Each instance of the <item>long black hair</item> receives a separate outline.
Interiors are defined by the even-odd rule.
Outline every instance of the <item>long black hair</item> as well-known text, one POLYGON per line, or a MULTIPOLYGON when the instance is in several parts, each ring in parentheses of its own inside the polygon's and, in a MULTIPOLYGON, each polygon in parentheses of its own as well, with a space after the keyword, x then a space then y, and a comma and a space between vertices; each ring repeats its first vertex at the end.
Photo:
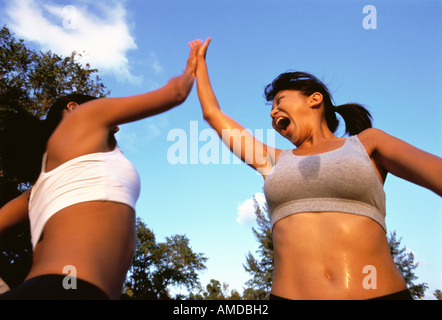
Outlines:
POLYGON ((271 83, 265 87, 264 95, 267 101, 272 101, 280 90, 295 90, 300 91, 303 95, 308 96, 316 92, 323 94, 324 111, 327 124, 331 132, 335 132, 340 124, 335 112, 339 113, 345 122, 345 132, 351 135, 355 135, 368 128, 372 128, 371 115, 365 107, 359 104, 353 103, 349 103, 337 106, 334 106, 333 99, 327 87, 321 81, 311 74, 303 72, 286 72, 281 74, 271 83))
POLYGON ((40 119, 19 108, 14 111, 0 111, 0 156, 3 174, 20 182, 33 184, 40 174, 42 157, 46 149, 46 145, 49 138, 63 118, 63 111, 66 109, 69 102, 74 102, 81 104, 98 98, 92 96, 80 94, 70 94, 56 99, 49 109, 44 119, 40 119))

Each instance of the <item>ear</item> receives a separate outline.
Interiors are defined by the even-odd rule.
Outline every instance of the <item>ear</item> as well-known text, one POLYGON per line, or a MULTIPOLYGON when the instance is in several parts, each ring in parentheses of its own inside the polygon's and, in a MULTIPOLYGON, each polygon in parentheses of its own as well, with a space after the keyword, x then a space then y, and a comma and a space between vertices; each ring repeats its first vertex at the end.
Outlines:
POLYGON ((76 102, 69 102, 66 107, 66 109, 70 112, 72 112, 75 108, 79 106, 76 102))
POLYGON ((311 95, 310 95, 309 99, 309 103, 311 108, 319 108, 322 104, 323 100, 323 96, 321 93, 317 92, 316 92, 311 95))

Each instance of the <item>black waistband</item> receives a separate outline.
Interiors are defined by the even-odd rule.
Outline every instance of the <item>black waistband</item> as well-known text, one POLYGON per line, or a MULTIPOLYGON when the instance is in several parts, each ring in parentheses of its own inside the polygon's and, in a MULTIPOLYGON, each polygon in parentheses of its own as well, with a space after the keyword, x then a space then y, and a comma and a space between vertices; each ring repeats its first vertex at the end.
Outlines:
POLYGON ((409 290, 407 289, 394 293, 390 294, 374 298, 367 300, 413 300, 413 298, 409 290))
POLYGON ((65 275, 50 274, 35 277, 25 281, 18 287, 0 295, 0 300, 108 300, 109 298, 101 289, 86 281, 76 278, 69 278, 65 275))
MULTIPOLYGON (((413 298, 409 290, 407 289, 394 293, 378 297, 369 299, 367 300, 413 300, 413 298)), ((270 294, 269 299, 270 300, 289 300, 291 299, 284 298, 276 295, 270 294)))

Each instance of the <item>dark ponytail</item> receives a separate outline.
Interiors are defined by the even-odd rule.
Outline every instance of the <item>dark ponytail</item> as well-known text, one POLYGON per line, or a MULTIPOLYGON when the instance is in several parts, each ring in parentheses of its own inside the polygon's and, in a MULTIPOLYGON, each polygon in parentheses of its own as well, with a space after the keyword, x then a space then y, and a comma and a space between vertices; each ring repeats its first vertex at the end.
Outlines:
POLYGON ((351 135, 356 135, 364 130, 372 127, 372 118, 370 112, 364 107, 358 104, 352 103, 348 103, 350 104, 345 104, 338 106, 334 108, 336 112, 340 114, 343 119, 345 123, 345 132, 351 135))
POLYGON ((28 183, 33 184, 40 174, 41 159, 45 149, 46 131, 44 123, 36 117, 24 111, 6 111, 2 110, 0 113, 0 150, 1 168, 3 172, 3 178, 21 183, 28 183))
POLYGON ((322 93, 323 99, 325 116, 327 124, 331 132, 335 132, 337 130, 339 123, 336 113, 339 113, 345 122, 345 133, 351 135, 355 135, 368 128, 372 128, 371 115, 367 109, 361 105, 353 103, 345 104, 335 107, 333 103, 333 99, 328 89, 321 81, 311 74, 303 72, 287 72, 280 75, 270 84, 266 86, 264 94, 267 101, 272 101, 278 92, 284 90, 296 90, 302 92, 306 97, 316 92, 322 93))
POLYGON ((47 141, 62 119, 63 113, 69 102, 74 102, 81 104, 97 98, 96 97, 78 94, 72 94, 57 98, 50 108, 45 119, 41 120, 25 111, 20 109, 13 111, 0 110, 0 159, 2 166, 0 169, 7 178, 17 181, 19 183, 28 183, 33 184, 39 176, 41 169, 41 161, 46 148, 47 141))

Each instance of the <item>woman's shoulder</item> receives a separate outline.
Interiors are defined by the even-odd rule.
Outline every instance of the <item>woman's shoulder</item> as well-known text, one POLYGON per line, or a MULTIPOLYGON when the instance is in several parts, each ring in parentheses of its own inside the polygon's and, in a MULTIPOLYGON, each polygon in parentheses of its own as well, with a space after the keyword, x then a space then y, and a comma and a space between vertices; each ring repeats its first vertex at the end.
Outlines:
POLYGON ((286 154, 293 151, 291 150, 293 149, 275 149, 273 150, 274 156, 273 165, 275 165, 280 157, 281 155, 286 154))
POLYGON ((367 149, 374 149, 378 143, 382 142, 384 140, 387 135, 385 132, 379 129, 375 128, 368 128, 356 135, 360 141, 364 146, 367 149))
POLYGON ((382 136, 386 134, 383 130, 376 128, 369 128, 364 130, 358 134, 357 135, 359 139, 363 138, 370 139, 376 138, 382 136))

